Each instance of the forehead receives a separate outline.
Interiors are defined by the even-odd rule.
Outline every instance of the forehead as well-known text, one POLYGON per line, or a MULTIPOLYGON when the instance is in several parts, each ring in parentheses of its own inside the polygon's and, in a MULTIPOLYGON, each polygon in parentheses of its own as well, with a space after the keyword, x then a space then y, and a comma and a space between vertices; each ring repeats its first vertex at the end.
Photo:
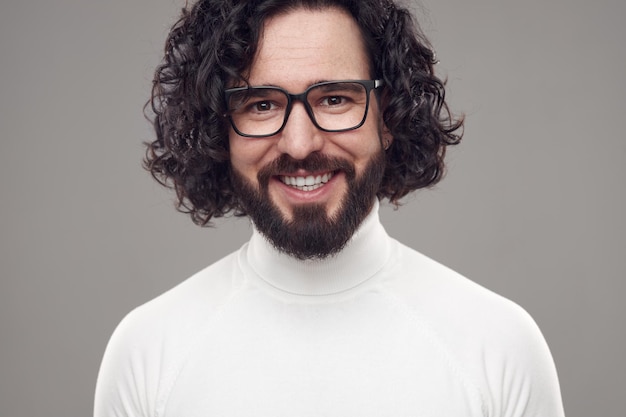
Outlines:
POLYGON ((362 34, 357 24, 350 14, 339 8, 327 8, 320 10, 298 9, 272 17, 265 22, 256 53, 249 72, 249 82, 253 85, 277 85, 287 88, 304 88, 314 82, 343 79, 368 79, 370 70, 369 60, 362 34))

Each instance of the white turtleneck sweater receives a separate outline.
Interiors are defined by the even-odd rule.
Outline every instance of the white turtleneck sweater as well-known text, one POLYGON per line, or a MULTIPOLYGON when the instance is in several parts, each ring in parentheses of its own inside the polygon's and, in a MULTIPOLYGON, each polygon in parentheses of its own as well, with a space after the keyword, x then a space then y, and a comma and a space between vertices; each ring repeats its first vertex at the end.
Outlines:
POLYGON ((377 204, 348 245, 339 255, 328 260, 301 262, 276 251, 258 232, 239 250, 203 270, 166 293, 131 312, 119 325, 108 344, 98 379, 95 400, 95 417, 357 417, 560 417, 564 415, 555 368, 548 348, 536 324, 523 309, 390 238, 379 222, 377 204))

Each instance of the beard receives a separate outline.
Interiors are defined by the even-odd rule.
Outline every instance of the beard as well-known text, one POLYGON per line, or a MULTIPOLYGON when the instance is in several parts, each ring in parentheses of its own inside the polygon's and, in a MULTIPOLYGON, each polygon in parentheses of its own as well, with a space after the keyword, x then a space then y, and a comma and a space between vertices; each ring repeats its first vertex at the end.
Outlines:
POLYGON ((231 181, 238 197, 241 210, 251 218, 258 231, 265 236, 277 250, 301 260, 314 259, 323 259, 338 253, 344 248, 372 208, 384 174, 386 161, 383 149, 371 158, 362 174, 357 178, 354 166, 348 161, 342 158, 329 157, 318 153, 313 153, 303 160, 297 160, 284 154, 260 170, 257 176, 258 188, 231 167, 231 181), (271 178, 281 172, 296 172, 299 168, 311 172, 317 171, 344 172, 347 183, 347 191, 341 200, 339 208, 333 216, 328 215, 325 204, 304 204, 293 206, 291 219, 286 219, 280 209, 271 199, 268 185, 271 178))

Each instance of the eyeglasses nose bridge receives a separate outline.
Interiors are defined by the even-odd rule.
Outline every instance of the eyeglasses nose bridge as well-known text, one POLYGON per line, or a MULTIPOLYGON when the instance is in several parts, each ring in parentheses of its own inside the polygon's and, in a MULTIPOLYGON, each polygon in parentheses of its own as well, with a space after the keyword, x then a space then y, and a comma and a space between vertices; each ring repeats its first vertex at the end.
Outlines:
POLYGON ((284 125, 286 125, 289 117, 293 108, 294 103, 298 101, 302 103, 308 116, 310 120, 314 126, 319 127, 316 121, 311 107, 307 100, 308 90, 298 94, 286 93, 288 98, 288 103, 285 114, 284 125))

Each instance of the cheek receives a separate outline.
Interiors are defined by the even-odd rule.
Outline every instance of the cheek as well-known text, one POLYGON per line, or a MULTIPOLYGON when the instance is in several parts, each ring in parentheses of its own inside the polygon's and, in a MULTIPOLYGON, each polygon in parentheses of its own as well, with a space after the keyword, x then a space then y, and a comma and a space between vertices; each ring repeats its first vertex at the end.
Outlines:
POLYGON ((344 150, 348 152, 352 157, 357 169, 357 173, 363 171, 364 167, 368 164, 372 157, 380 152, 382 147, 380 139, 379 130, 374 124, 362 126, 366 129, 360 129, 354 132, 344 146, 344 150))
POLYGON ((230 148, 230 160, 233 168, 246 177, 252 180, 256 180, 256 174, 263 165, 267 163, 267 158, 271 149, 271 145, 270 141, 264 140, 243 138, 235 134, 231 134, 229 138, 230 148))

